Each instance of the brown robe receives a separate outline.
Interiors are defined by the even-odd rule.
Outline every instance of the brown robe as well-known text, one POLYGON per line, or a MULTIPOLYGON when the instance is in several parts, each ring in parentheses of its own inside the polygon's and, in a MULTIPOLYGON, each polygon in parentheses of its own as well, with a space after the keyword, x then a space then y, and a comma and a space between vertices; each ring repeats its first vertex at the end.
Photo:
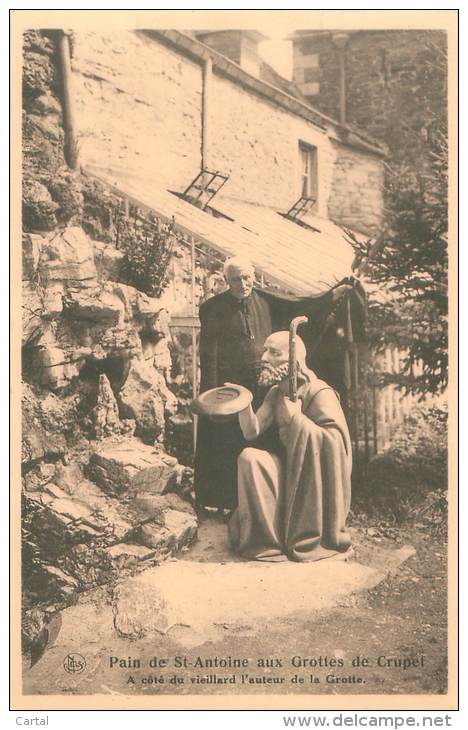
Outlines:
MULTIPOLYGON (((348 428, 337 395, 325 382, 317 379, 300 389, 299 394, 302 399, 302 413, 296 414, 288 424, 280 428, 280 437, 284 447, 284 455, 250 447, 243 450, 238 459, 238 506, 229 523, 230 540, 235 551, 250 559, 274 561, 281 560, 311 561, 333 556, 350 548, 350 538, 344 525, 350 508, 352 455, 348 428)), ((276 399, 283 397, 276 388, 276 399)))

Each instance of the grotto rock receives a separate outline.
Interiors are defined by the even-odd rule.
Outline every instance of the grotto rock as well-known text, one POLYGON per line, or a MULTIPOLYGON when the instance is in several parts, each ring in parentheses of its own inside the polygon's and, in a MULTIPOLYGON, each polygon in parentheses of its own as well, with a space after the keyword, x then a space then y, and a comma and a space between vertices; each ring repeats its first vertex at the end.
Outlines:
POLYGON ((105 288, 110 291, 121 299, 125 306, 126 318, 134 321, 136 326, 140 329, 146 330, 150 332, 157 333, 161 336, 169 336, 169 316, 167 310, 162 308, 160 300, 149 296, 134 287, 124 284, 109 281, 105 288))
POLYGON ((36 275, 37 270, 39 263, 40 255, 43 244, 46 239, 39 234, 27 233, 22 236, 22 276, 23 280, 30 279, 36 275))
POLYGON ((49 231, 54 229, 57 223, 56 214, 58 206, 53 200, 47 188, 40 182, 29 177, 25 177, 23 181, 23 224, 26 229, 49 231))
POLYGON ((67 436, 73 429, 76 421, 75 402, 59 398, 52 393, 37 395, 28 384, 23 383, 22 390, 22 461, 26 462, 46 458, 57 458, 63 456, 67 448, 67 436))
POLYGON ((55 78, 54 66, 49 56, 42 53, 38 53, 34 51, 25 51, 23 58, 23 93, 26 104, 31 100, 36 98, 42 94, 48 93, 54 84, 55 78))
POLYGON ((120 323, 114 327, 103 327, 101 322, 100 332, 98 327, 90 327, 90 338, 96 340, 95 332, 99 331, 99 342, 92 347, 96 357, 99 357, 99 350, 102 352, 101 357, 122 357, 127 360, 136 357, 140 357, 142 352, 141 341, 137 332, 131 323, 120 323))
POLYGON ((53 54, 55 50, 52 40, 42 32, 35 30, 26 30, 23 35, 23 49, 47 55, 53 54))
POLYGON ((196 520, 183 513, 170 510, 165 514, 165 521, 164 526, 157 522, 150 522, 142 525, 137 535, 137 539, 147 546, 155 549, 158 554, 168 555, 176 553, 182 548, 189 545, 195 539, 197 531, 197 525, 196 520))
POLYGON ((54 601, 69 600, 77 591, 79 587, 79 582, 70 575, 66 573, 61 569, 52 565, 43 565, 43 576, 41 581, 43 594, 50 602, 54 601))
POLYGON ((23 114, 23 168, 27 176, 31 175, 42 183, 47 187, 48 182, 65 163, 63 152, 63 148, 62 139, 56 139, 55 136, 46 136, 43 131, 36 125, 29 114, 23 114))
POLYGON ((111 293, 99 288, 71 291, 64 302, 67 316, 75 320, 81 320, 88 322, 94 326, 105 325, 109 327, 113 327, 122 320, 124 312, 123 306, 121 300, 111 293))
MULTIPOLYGON (((83 230, 77 226, 70 226, 48 238, 47 245, 43 246, 40 262, 40 273, 47 282, 60 281, 82 282, 87 286, 96 286, 97 280, 97 274, 94 262, 93 248, 90 240, 83 230)), ((59 206, 54 202, 55 212, 59 206)))
POLYGON ((43 302, 38 293, 37 289, 28 280, 22 281, 22 346, 26 346, 33 347, 37 340, 40 336, 42 331, 43 302))
POLYGON ((54 114, 44 116, 40 116, 35 114, 29 114, 29 124, 34 126, 43 136, 54 142, 63 142, 64 133, 58 117, 54 114))
POLYGON ((77 492, 81 495, 81 499, 74 494, 70 495, 52 482, 41 492, 28 492, 24 494, 25 509, 29 516, 28 521, 33 539, 44 561, 56 564, 65 557, 73 546, 89 544, 93 549, 103 549, 126 539, 140 524, 131 522, 128 510, 117 501, 103 494, 93 494, 93 488, 98 489, 95 485, 82 481, 77 492))
MULTIPOLYGON (((77 376, 85 362, 85 358, 89 356, 91 352, 90 348, 74 346, 66 341, 60 344, 56 340, 57 328, 54 321, 49 321, 51 313, 49 309, 44 313, 40 328, 41 334, 37 337, 30 377, 36 382, 52 390, 59 389, 66 386, 71 380, 77 376)), ((47 300, 44 299, 44 307, 47 300)))
POLYGON ((168 490, 176 481, 178 472, 176 459, 157 450, 153 447, 145 444, 134 437, 120 440, 110 440, 103 442, 92 452, 88 469, 89 476, 103 489, 112 494, 121 494, 125 492, 129 492, 134 495, 140 492, 149 492, 157 494, 161 494, 168 490))
MULTIPOLYGON (((83 209, 83 196, 81 190, 81 184, 77 174, 69 170, 62 168, 48 181, 48 187, 53 199, 59 206, 56 212, 57 221, 61 224, 68 223, 74 218, 81 217, 83 209)), ((93 270, 93 277, 97 273, 93 270)))
POLYGON ((121 262, 124 256, 124 253, 113 246, 100 241, 93 241, 94 253, 94 258, 99 278, 103 281, 114 281, 118 279, 120 271, 121 262))
POLYGON ((143 638, 146 634, 165 633, 170 626, 170 619, 166 601, 162 592, 153 583, 150 587, 142 585, 133 578, 115 587, 113 592, 114 622, 115 629, 119 635, 131 639, 143 638))
POLYGON ((46 612, 38 608, 32 608, 24 612, 21 625, 22 635, 22 645, 23 651, 28 651, 38 637, 44 630, 46 626, 46 612))
POLYGON ((52 463, 40 463, 26 473, 23 477, 23 486, 25 491, 34 492, 42 491, 46 486, 54 478, 56 466, 52 463))
POLYGON ((170 318, 168 310, 161 307, 159 299, 150 297, 143 293, 138 292, 136 303, 136 307, 138 315, 144 323, 147 331, 157 334, 162 337, 170 337, 170 332, 169 326, 170 324, 170 318))
POLYGON ((124 543, 120 543, 106 549, 106 553, 110 558, 117 569, 127 569, 132 567, 139 562, 153 558, 155 554, 155 550, 141 545, 124 543))
POLYGON ((141 360, 132 360, 126 381, 118 396, 121 411, 125 417, 134 419, 137 425, 136 434, 146 441, 153 441, 159 437, 164 430, 165 420, 165 410, 170 413, 176 412, 177 404, 176 398, 169 390, 163 377, 150 362, 141 360))
POLYGON ((117 576, 117 571, 105 547, 98 547, 88 544, 80 544, 70 547, 64 555, 60 558, 60 562, 64 569, 79 585, 81 591, 88 590, 99 585, 103 585, 113 579, 117 576))
POLYGON ((68 382, 65 370, 66 356, 63 350, 57 346, 47 345, 38 348, 36 356, 37 362, 37 366, 39 373, 39 380, 41 384, 51 388, 53 390, 65 386, 68 382))
MULTIPOLYGON (((69 465, 57 464, 53 480, 55 485, 71 499, 86 505, 92 515, 87 517, 82 521, 100 532, 100 542, 109 545, 124 539, 128 533, 132 531, 137 523, 132 520, 132 515, 120 501, 105 494, 97 485, 86 478, 79 464, 73 463, 69 465)), ((52 510, 55 504, 48 505, 52 510)))
POLYGON ((49 92, 45 92, 39 96, 31 103, 30 108, 31 112, 44 116, 50 115, 54 115, 61 117, 62 113, 62 109, 58 99, 49 92))
POLYGON ((44 311, 43 316, 46 318, 54 318, 60 315, 63 310, 63 300, 65 293, 65 285, 61 282, 57 281, 57 282, 48 283, 43 289, 42 300, 44 311))
POLYGON ((196 513, 190 505, 175 495, 160 496, 155 495, 138 496, 134 506, 147 515, 152 515, 152 519, 143 523, 136 534, 136 539, 144 545, 150 548, 154 548, 158 554, 173 554, 191 543, 196 537, 198 525, 196 513))
MULTIPOLYGON (((156 369, 162 374, 164 378, 169 377, 172 365, 171 353, 169 349, 167 338, 161 338, 155 343, 148 339, 142 337, 142 344, 144 359, 151 362, 156 369)), ((173 393, 168 396, 166 394, 166 400, 169 400, 170 406, 166 410, 174 411, 172 406, 173 402, 172 399, 173 393)))

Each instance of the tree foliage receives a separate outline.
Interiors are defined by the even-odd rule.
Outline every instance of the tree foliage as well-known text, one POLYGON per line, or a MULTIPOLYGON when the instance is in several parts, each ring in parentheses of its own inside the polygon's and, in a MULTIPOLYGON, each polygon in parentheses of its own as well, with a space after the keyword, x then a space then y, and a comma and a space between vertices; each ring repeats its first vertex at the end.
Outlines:
POLYGON ((388 378, 409 390, 423 394, 440 392, 447 385, 448 369, 447 315, 448 311, 447 250, 448 220, 447 200, 448 180, 448 148, 446 135, 443 128, 432 134, 428 143, 430 147, 427 162, 418 170, 403 164, 388 170, 386 223, 378 241, 359 242, 353 235, 353 242, 365 277, 370 284, 369 311, 369 337, 373 346, 381 350, 388 346, 398 347, 405 355, 401 372, 388 378))

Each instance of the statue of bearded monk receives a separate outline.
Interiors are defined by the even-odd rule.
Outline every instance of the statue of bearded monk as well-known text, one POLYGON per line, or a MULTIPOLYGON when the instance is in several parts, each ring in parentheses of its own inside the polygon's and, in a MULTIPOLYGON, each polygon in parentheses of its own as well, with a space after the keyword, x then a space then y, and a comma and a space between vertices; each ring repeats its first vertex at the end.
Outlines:
POLYGON ((338 396, 333 389, 306 367, 306 348, 300 337, 295 337, 298 368, 298 401, 292 402, 288 396, 289 332, 281 331, 272 334, 265 340, 260 383, 270 388, 263 403, 255 414, 251 405, 239 413, 239 423, 245 439, 254 440, 271 425, 277 427, 283 453, 275 453, 251 447, 243 449, 238 459, 238 505, 229 522, 229 537, 234 550, 249 559, 272 561, 287 560, 310 561, 350 554, 350 540, 345 523, 350 506, 352 457, 350 436, 338 396))

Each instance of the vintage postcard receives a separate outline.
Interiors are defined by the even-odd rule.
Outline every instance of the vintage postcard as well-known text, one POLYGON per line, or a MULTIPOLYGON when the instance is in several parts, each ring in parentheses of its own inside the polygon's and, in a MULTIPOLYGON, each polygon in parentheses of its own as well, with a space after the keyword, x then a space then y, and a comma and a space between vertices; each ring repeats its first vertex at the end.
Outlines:
POLYGON ((449 710, 457 708, 457 190, 457 11, 286 11, 223 11, 13 10, 11 16, 13 222, 12 233, 13 378, 12 383, 12 709, 340 709, 449 710))

